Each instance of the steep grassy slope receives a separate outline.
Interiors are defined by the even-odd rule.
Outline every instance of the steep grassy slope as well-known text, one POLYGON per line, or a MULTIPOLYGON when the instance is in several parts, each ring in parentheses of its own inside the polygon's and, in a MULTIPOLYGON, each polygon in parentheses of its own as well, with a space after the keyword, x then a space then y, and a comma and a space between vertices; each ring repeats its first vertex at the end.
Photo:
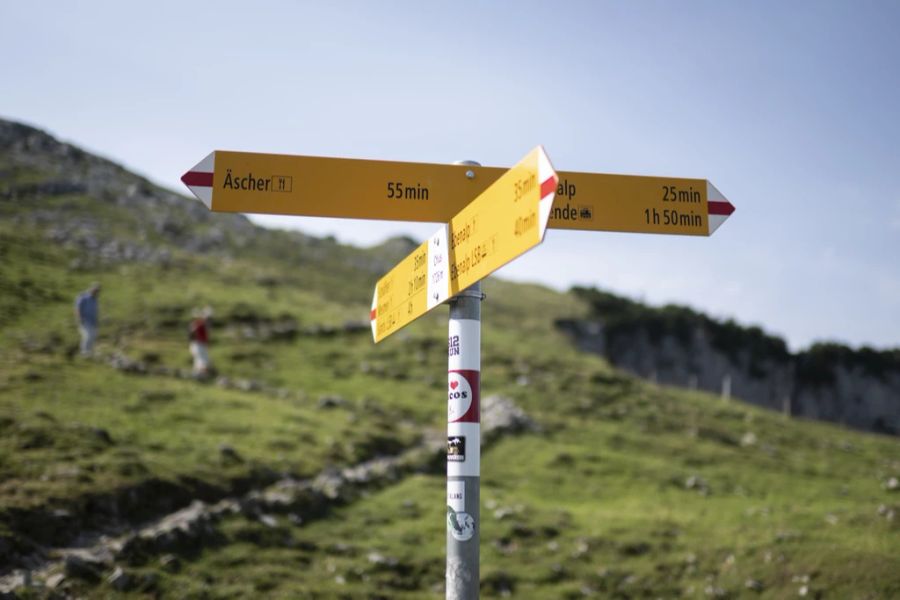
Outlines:
MULTIPOLYGON (((332 469, 416 447, 428 432, 445 428, 446 308, 441 308, 376 347, 366 325, 372 284, 409 246, 402 240, 366 251, 304 236, 258 230, 239 217, 214 215, 92 157, 68 153, 26 130, 0 162, 0 347, 0 576, 32 569, 34 585, 17 587, 19 596, 204 597, 417 598, 442 596, 445 517, 443 476, 427 465, 314 510, 222 512, 202 543, 123 555, 94 573, 65 564, 63 547, 93 545, 100 534, 117 535, 201 499, 209 503, 246 494, 282 479, 305 480, 332 469), (77 357, 71 298, 94 279, 103 282, 101 337, 95 359, 77 357), (200 382, 189 376, 186 327, 192 308, 208 305, 214 309, 212 357, 220 379, 200 382), (64 171, 50 165, 47 154, 79 162, 64 171), (131 579, 107 581, 116 565, 131 579), (113 174, 106 188, 97 173, 113 174)), ((709 396, 654 386, 613 371, 601 358, 577 352, 553 325, 555 319, 583 317, 590 308, 578 298, 537 287, 489 280, 484 308, 483 394, 509 397, 536 422, 536 430, 500 437, 483 454, 482 585, 484 597, 556 598, 761 597, 890 598, 900 596, 900 485, 900 442, 794 419, 709 396)))

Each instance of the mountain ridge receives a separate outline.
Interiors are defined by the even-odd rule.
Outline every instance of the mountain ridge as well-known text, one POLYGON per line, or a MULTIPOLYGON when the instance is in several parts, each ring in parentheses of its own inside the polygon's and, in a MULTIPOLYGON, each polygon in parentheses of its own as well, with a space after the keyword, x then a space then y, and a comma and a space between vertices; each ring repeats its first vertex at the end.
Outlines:
MULTIPOLYGON (((111 264, 124 262, 167 263, 174 260, 173 251, 232 260, 238 253, 254 255, 281 267, 331 260, 330 275, 352 279, 362 269, 368 286, 417 245, 411 238, 398 237, 369 248, 356 248, 298 232, 265 229, 239 214, 211 213, 199 202, 161 187, 107 159, 97 157, 29 125, 0 119, 0 201, 10 201, 5 211, 14 222, 42 229, 47 240, 79 251, 74 267, 87 268, 94 262, 111 264), (40 197, 46 206, 48 199, 83 195, 83 199, 49 207, 17 210, 11 205, 40 197), (122 210, 115 216, 116 228, 101 232, 103 225, 97 217, 110 207, 122 210), (77 209, 92 204, 96 209, 77 209)), ((569 334, 580 349, 596 352, 630 373, 662 383, 732 395, 752 403, 789 414, 837 422, 879 433, 900 434, 900 349, 855 348, 832 342, 821 342, 792 354, 783 339, 758 327, 717 320, 691 308, 674 305, 654 307, 605 291, 576 287, 568 292, 588 305, 591 313, 587 319, 561 318, 557 325, 569 334)), ((346 287, 341 298, 360 302, 367 294, 346 287)))
MULTIPOLYGON (((27 131, 14 152, 0 151, 0 593, 25 598, 92 597, 284 597, 415 598, 443 596, 446 513, 444 452, 419 454, 433 434, 442 439, 446 424, 446 309, 438 308, 375 347, 368 333, 370 294, 376 279, 406 251, 411 240, 400 238, 371 249, 350 248, 330 240, 258 228, 239 215, 210 214, 202 205, 27 131), (79 357, 71 299, 91 281, 102 281, 100 337, 93 358, 79 357), (193 309, 212 308, 210 355, 218 375, 208 378, 192 374, 186 332, 193 309)), ((487 278, 482 327, 483 428, 490 422, 489 405, 505 406, 501 420, 515 427, 482 452, 482 594, 485 598, 678 597, 896 597, 900 590, 898 439, 780 415, 748 404, 636 379, 595 354, 579 351, 556 324, 564 319, 591 322, 591 304, 574 294, 487 278)))
MULTIPOLYGON (((0 173, 5 179, 16 173, 10 172, 10 162, 17 169, 32 169, 68 174, 65 178, 39 184, 28 182, 0 187, 0 199, 12 200, 40 193, 50 194, 77 192, 102 193, 107 197, 124 192, 124 199, 131 202, 137 196, 150 190, 165 204, 177 204, 192 222, 203 224, 211 220, 232 225, 236 231, 277 232, 292 236, 302 246, 314 239, 321 243, 335 243, 331 238, 318 238, 296 231, 273 230, 252 223, 244 215, 232 213, 211 213, 188 195, 174 192, 153 183, 145 177, 134 174, 112 160, 96 156, 70 143, 60 141, 48 133, 32 125, 0 118, 0 153, 5 154, 0 173), (90 165, 95 169, 79 178, 72 178, 70 174, 73 167, 81 163, 90 165), (121 185, 110 188, 110 173, 125 179, 129 185, 143 186, 143 190, 121 185), (50 169, 47 161, 39 159, 46 154, 64 159, 62 163, 50 169)), ((846 360, 854 360, 853 354, 868 355, 878 354, 891 357, 900 353, 900 347, 875 349, 865 344, 856 347, 828 339, 826 335, 822 340, 791 354, 799 357, 814 347, 832 348, 846 360)), ((717 320, 693 308, 672 304, 661 307, 653 307, 627 297, 602 290, 595 290, 623 304, 641 307, 645 316, 671 309, 685 309, 709 323, 717 320)), ((388 251, 392 258, 401 258, 417 245, 415 241, 405 236, 400 236, 361 250, 370 251, 388 251)), ((726 325, 742 330, 745 338, 755 336, 772 341, 787 348, 784 339, 769 333, 754 325, 743 325, 728 319, 726 325)), ((181 229, 169 221, 158 225, 163 233, 174 233, 181 229)), ((215 245, 211 243, 186 247, 193 252, 207 251, 215 245)), ((178 238, 173 235, 166 241, 179 242, 178 238)), ((586 297, 588 288, 582 288, 581 295, 586 297)), ((573 290, 578 294, 580 289, 577 285, 573 290)))

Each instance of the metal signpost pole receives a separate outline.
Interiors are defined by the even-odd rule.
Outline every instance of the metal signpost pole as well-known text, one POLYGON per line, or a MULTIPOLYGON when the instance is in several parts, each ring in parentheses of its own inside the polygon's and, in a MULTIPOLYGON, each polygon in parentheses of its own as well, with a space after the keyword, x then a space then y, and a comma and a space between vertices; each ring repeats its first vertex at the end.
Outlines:
POLYGON ((470 600, 479 598, 480 482, 480 361, 481 307, 483 296, 480 281, 451 299, 448 344, 448 431, 447 478, 446 596, 447 600, 470 600))
POLYGON ((481 279, 542 242, 548 224, 565 229, 695 235, 711 235, 736 208, 707 180, 575 173, 557 173, 540 145, 509 170, 485 168, 468 160, 454 164, 477 166, 481 175, 476 182, 476 169, 466 169, 464 181, 458 168, 442 165, 214 151, 181 177, 184 184, 212 211, 444 222, 443 227, 383 276, 375 286, 370 313, 373 341, 379 342, 448 299, 454 289, 470 286, 450 300, 448 359, 447 532, 446 598, 471 600, 479 597, 480 481, 480 387, 481 279), (395 200, 432 200, 398 204, 395 200), (560 206, 552 207, 558 194, 560 206))

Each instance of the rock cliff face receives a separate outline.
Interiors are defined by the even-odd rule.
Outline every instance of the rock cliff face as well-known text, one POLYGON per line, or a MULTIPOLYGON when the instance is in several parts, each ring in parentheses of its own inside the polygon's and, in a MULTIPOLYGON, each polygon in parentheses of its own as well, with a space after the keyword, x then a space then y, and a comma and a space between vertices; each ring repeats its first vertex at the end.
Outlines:
POLYGON ((794 383, 791 398, 791 409, 793 414, 842 423, 852 427, 900 436, 900 350, 878 352, 865 348, 855 351, 845 347, 833 345, 818 345, 796 355, 794 383))
POLYGON ((381 274, 415 246, 412 240, 399 238, 362 252, 340 246, 333 238, 317 238, 295 231, 274 231, 258 227, 241 214, 212 213, 199 202, 156 185, 115 163, 57 139, 45 132, 21 123, 0 119, 0 217, 18 226, 39 232, 48 242, 76 251, 78 257, 71 266, 76 270, 127 263, 176 264, 179 254, 205 255, 224 260, 246 255, 296 264, 318 264, 328 259, 336 269, 364 270, 376 274, 381 274))
POLYGON ((730 322, 722 323, 683 307, 652 308, 596 290, 576 289, 575 293, 590 302, 595 316, 588 320, 559 320, 556 326, 569 334, 580 349, 602 355, 618 367, 661 384, 680 386, 735 397, 751 403, 798 416, 841 423, 854 428, 883 433, 900 434, 900 350, 877 351, 865 348, 856 351, 836 344, 819 344, 797 354, 790 353, 783 340, 766 334, 757 328, 744 328, 730 322))
POLYGON ((127 262, 169 262, 174 248, 194 253, 228 253, 252 243, 256 228, 242 215, 213 215, 198 202, 186 202, 183 197, 157 186, 114 163, 56 139, 42 131, 23 124, 0 119, 0 213, 19 225, 43 230, 48 241, 82 251, 81 261, 104 264, 127 262))

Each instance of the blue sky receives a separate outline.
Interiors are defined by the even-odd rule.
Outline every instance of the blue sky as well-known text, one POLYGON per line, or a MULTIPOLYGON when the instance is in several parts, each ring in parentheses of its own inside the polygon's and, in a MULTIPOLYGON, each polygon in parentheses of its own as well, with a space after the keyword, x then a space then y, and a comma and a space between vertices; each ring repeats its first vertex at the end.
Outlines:
MULTIPOLYGON (((0 3, 0 115, 24 121, 122 163, 161 184, 184 192, 178 177, 213 149, 435 162, 475 159, 486 165, 511 165, 540 143, 560 170, 694 177, 710 179, 738 210, 711 238, 550 231, 543 245, 504 268, 500 275, 565 289, 572 284, 595 285, 655 304, 678 302, 784 336, 794 350, 824 339, 859 345, 900 347, 900 2, 888 1, 703 2, 224 2, 192 3, 60 2, 0 3)), ((434 225, 298 218, 259 220, 368 246, 396 233, 425 238, 434 225)))

